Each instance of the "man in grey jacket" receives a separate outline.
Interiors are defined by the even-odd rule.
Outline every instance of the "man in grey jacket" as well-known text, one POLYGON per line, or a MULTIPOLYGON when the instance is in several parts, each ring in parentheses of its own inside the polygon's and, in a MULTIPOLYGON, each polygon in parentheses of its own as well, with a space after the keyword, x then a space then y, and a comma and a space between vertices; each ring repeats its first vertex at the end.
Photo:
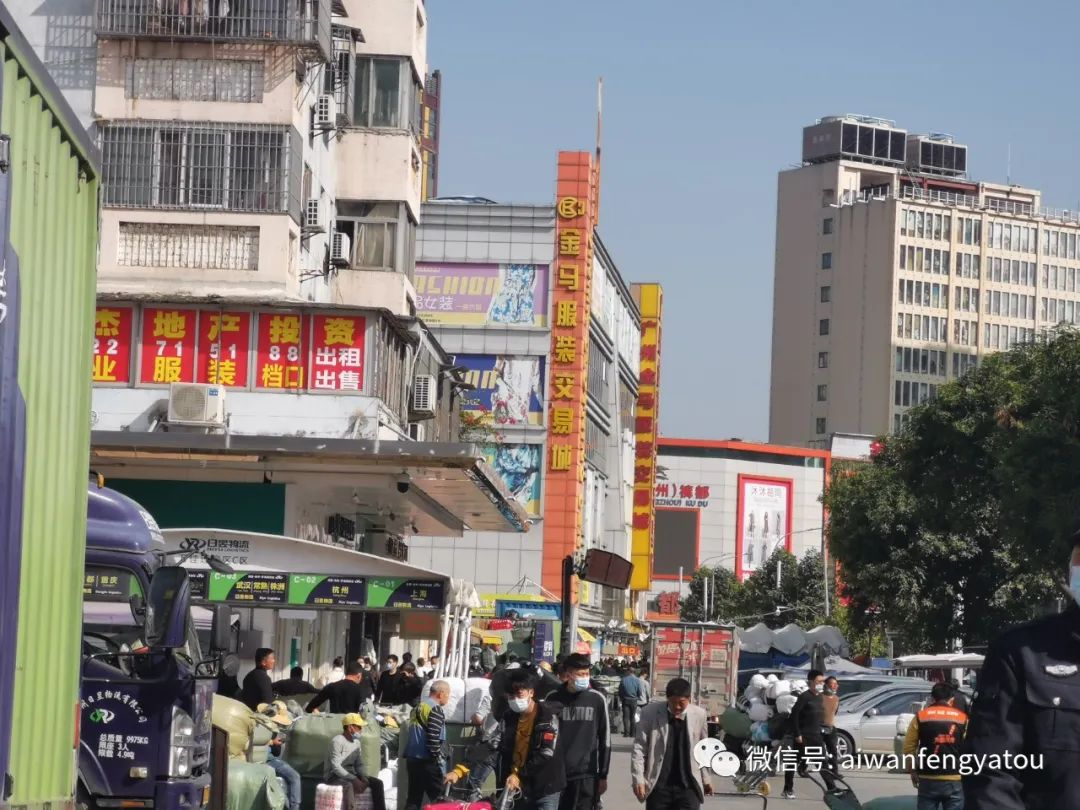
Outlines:
POLYGON ((358 807, 357 796, 370 789, 374 810, 386 810, 384 796, 384 786, 378 778, 365 775, 362 761, 360 739, 361 729, 365 722, 359 713, 349 713, 342 718, 343 733, 332 738, 328 751, 324 772, 324 780, 326 784, 343 786, 343 810, 354 810, 358 807))
POLYGON ((696 765, 693 756, 694 745, 708 737, 707 716, 703 708, 691 704, 691 684, 684 679, 676 677, 666 685, 666 703, 652 703, 643 708, 637 727, 631 761, 631 774, 634 792, 639 801, 646 803, 647 810, 700 810, 704 797, 712 794, 712 786, 707 772, 696 765))

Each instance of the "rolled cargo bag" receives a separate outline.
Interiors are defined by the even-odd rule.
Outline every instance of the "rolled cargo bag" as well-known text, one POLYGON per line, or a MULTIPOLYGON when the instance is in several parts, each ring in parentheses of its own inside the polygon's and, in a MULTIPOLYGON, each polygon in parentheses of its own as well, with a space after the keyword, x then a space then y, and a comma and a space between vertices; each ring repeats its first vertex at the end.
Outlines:
POLYGON ((724 732, 734 737, 741 739, 749 739, 751 735, 751 731, 752 721, 748 715, 734 707, 727 707, 721 716, 720 722, 724 732))
POLYGON ((256 723, 253 712, 244 704, 239 701, 219 695, 214 695, 212 703, 212 724, 228 733, 229 760, 246 760, 253 730, 256 723))
POLYGON ((283 759, 295 769, 302 776, 323 778, 325 764, 332 737, 342 733, 342 714, 307 714, 295 721, 289 730, 283 753, 283 759))
POLYGON ((226 810, 284 810, 287 804, 287 798, 274 771, 268 765, 237 761, 230 761, 228 767, 228 787, 226 795, 226 810))

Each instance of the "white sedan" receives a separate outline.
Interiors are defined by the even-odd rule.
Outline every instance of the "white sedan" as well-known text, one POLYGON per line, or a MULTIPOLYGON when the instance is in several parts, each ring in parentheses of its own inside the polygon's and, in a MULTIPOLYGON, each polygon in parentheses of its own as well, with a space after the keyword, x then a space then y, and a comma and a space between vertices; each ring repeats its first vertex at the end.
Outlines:
POLYGON ((855 711, 846 712, 842 711, 837 713, 834 724, 837 734, 838 755, 842 758, 858 752, 893 752, 899 714, 911 713, 913 704, 927 701, 932 684, 926 683, 925 687, 917 686, 906 686, 885 690, 875 697, 859 704, 855 711))

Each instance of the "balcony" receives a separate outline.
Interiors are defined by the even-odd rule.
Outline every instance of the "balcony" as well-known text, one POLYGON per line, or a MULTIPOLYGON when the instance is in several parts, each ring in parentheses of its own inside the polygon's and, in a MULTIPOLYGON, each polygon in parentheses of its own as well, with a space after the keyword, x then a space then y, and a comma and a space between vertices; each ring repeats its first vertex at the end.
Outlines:
POLYGON ((97 0, 96 34, 104 38, 135 38, 244 43, 258 42, 296 47, 304 58, 324 62, 331 58, 331 0, 97 0))

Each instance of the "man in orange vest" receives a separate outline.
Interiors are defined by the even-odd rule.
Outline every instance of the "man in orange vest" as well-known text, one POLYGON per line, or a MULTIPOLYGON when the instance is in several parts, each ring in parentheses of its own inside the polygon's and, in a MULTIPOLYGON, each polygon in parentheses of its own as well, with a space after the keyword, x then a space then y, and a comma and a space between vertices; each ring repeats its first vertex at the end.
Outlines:
POLYGON ((909 768, 913 785, 918 789, 918 810, 963 810, 964 802, 959 758, 968 723, 968 715, 951 704, 955 692, 949 683, 936 683, 931 692, 931 704, 917 714, 908 729, 904 745, 905 762, 909 768))

